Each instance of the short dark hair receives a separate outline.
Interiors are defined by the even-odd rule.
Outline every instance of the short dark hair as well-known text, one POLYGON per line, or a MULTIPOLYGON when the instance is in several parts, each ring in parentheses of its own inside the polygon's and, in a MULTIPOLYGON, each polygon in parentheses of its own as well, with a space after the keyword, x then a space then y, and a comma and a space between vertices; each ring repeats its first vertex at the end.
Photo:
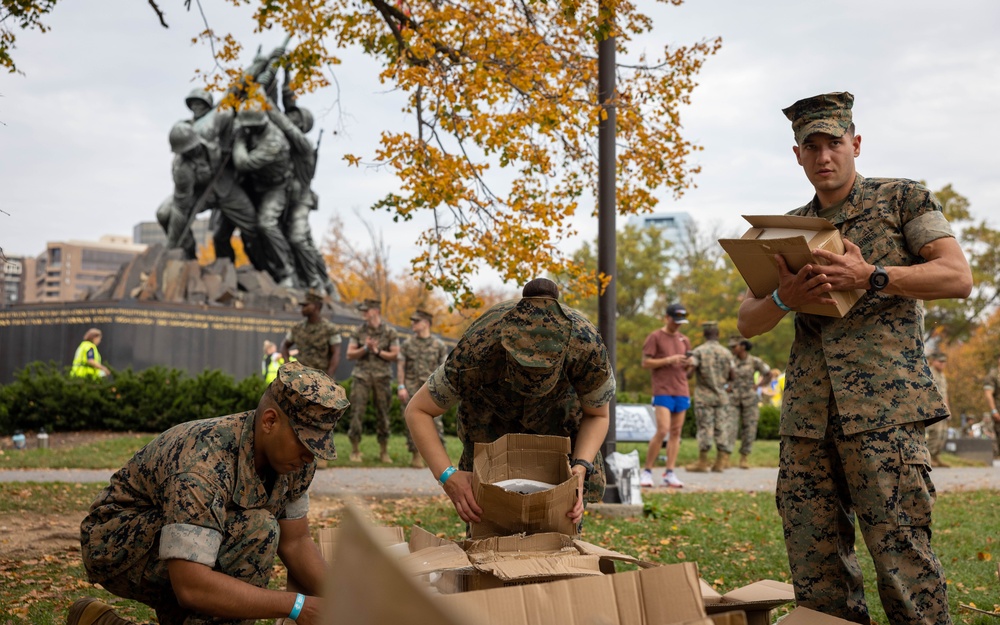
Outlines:
POLYGON ((554 281, 544 278, 537 278, 528 282, 523 288, 522 293, 522 297, 550 297, 558 299, 559 295, 559 289, 554 281))
POLYGON ((753 345, 749 340, 745 339, 742 339, 738 341, 739 346, 740 345, 749 353, 752 349, 753 345))

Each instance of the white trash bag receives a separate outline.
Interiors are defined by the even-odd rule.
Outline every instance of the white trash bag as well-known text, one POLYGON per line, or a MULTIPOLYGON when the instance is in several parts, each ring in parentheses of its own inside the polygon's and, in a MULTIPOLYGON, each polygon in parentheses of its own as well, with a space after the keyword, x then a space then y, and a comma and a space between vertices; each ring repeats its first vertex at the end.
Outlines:
POLYGON ((642 505, 642 500, 640 480, 639 454, 636 449, 626 454, 615 452, 606 457, 607 468, 613 474, 618 487, 619 496, 621 504, 642 505))

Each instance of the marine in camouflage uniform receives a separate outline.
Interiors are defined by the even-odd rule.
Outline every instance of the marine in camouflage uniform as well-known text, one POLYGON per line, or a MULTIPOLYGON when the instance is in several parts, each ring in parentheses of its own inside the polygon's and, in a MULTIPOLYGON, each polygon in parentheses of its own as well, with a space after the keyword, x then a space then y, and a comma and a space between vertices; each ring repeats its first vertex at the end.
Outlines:
POLYGON ((289 362, 291 345, 295 345, 299 351, 297 359, 306 366, 323 371, 333 379, 340 357, 340 347, 342 340, 340 330, 331 322, 321 317, 321 313, 324 302, 324 295, 314 290, 309 290, 300 304, 302 314, 307 318, 289 329, 281 345, 282 358, 289 362))
POLYGON ((373 400, 376 413, 376 435, 381 448, 380 462, 392 463, 387 451, 387 443, 389 435, 389 409, 391 398, 391 367, 398 357, 399 349, 399 339, 396 330, 382 321, 380 313, 381 305, 379 300, 367 299, 356 307, 365 316, 365 321, 357 327, 352 336, 348 348, 348 358, 355 361, 350 397, 352 405, 351 421, 348 435, 352 445, 351 461, 358 462, 362 460, 359 446, 363 431, 362 422, 369 400, 373 400))
POLYGON ((734 359, 729 350, 718 342, 719 330, 716 322, 707 322, 702 325, 706 342, 693 349, 689 364, 697 382, 693 395, 697 428, 697 439, 699 450, 699 461, 687 468, 691 471, 702 472, 707 470, 708 453, 715 444, 717 455, 711 471, 722 472, 728 467, 728 461, 736 436, 737 423, 726 388, 733 374, 734 359))
MULTIPOLYGON (((275 382, 266 391, 257 410, 181 424, 156 437, 111 477, 109 485, 98 496, 81 525, 81 554, 88 578, 114 594, 146 603, 156 610, 159 622, 164 625, 249 624, 268 615, 247 614, 245 618, 212 617, 213 608, 226 600, 206 600, 201 610, 180 606, 174 587, 187 581, 171 574, 167 563, 177 559, 192 562, 260 589, 266 589, 280 547, 290 574, 314 596, 319 592, 324 564, 308 532, 309 486, 317 469, 313 458, 336 458, 332 430, 348 405, 343 389, 323 374, 294 362, 282 367, 275 382), (301 538, 303 530, 311 548, 290 544, 294 537, 301 538)), ((307 609, 315 610, 317 598, 307 598, 307 609)), ((286 594, 289 610, 297 597, 292 593, 286 594)), ((262 597, 247 595, 259 602, 262 597)))
POLYGON ((762 359, 749 353, 752 348, 751 342, 744 339, 729 342, 734 355, 733 375, 728 388, 732 407, 735 414, 736 426, 741 429, 740 468, 749 468, 748 458, 751 453, 756 438, 760 412, 759 397, 756 391, 755 374, 759 374, 762 381, 769 374, 770 368, 762 359))
MULTIPOLYGON (((982 421, 987 437, 992 433, 994 458, 1000 458, 1000 409, 1000 366, 989 371, 983 387, 990 412, 982 421)), ((1000 365, 1000 357, 998 358, 998 365, 1000 365)))
MULTIPOLYGON (((410 318, 414 334, 402 344, 400 351, 400 368, 398 394, 404 409, 412 394, 416 392, 439 366, 443 364, 450 350, 442 341, 430 334, 430 326, 433 320, 433 314, 422 310, 416 310, 410 318)), ((422 468, 423 464, 408 428, 406 430, 407 446, 413 457, 411 465, 417 468, 422 468)), ((440 441, 444 444, 443 417, 439 415, 434 420, 440 441)))
MULTIPOLYGON (((926 439, 932 467, 948 468, 950 466, 939 458, 947 439, 949 419, 944 419, 926 427, 926 439)), ((933 379, 942 397, 945 406, 949 405, 947 382, 944 372, 947 358, 944 354, 936 353, 931 355, 929 363, 933 379)))
POLYGON ((930 544, 931 513, 935 495, 924 437, 924 426, 949 416, 924 357, 922 300, 967 296, 972 286, 971 273, 941 209, 928 189, 908 179, 865 179, 854 170, 861 143, 851 120, 852 94, 836 92, 802 100, 784 110, 794 129, 796 158, 817 192, 812 201, 790 214, 825 217, 837 227, 845 241, 845 254, 813 251, 820 264, 807 264, 794 274, 778 256, 779 286, 771 295, 748 292, 740 307, 739 328, 745 337, 771 330, 788 311, 809 304, 830 304, 829 290, 869 289, 842 318, 796 313, 780 426, 781 442, 776 502, 781 518, 797 604, 857 623, 870 623, 861 569, 854 551, 856 517, 874 563, 881 601, 890 624, 950 623, 944 571, 930 544))
MULTIPOLYGON (((525 285, 522 299, 503 302, 488 309, 467 329, 444 363, 431 376, 407 408, 407 421, 412 431, 421 421, 413 406, 426 410, 423 416, 441 413, 457 403, 457 434, 464 446, 458 469, 462 472, 472 472, 475 443, 490 443, 509 433, 566 436, 572 440, 572 458, 593 463, 593 472, 584 478, 584 501, 599 502, 605 489, 604 461, 598 450, 606 432, 607 420, 594 415, 605 413, 617 387, 606 348, 594 325, 582 313, 559 302, 556 284, 540 278, 525 285), (581 450, 584 440, 593 450, 581 450)), ((422 455, 437 478, 447 466, 444 450, 421 448, 422 455)), ((413 430, 418 445, 429 442, 413 430)), ((464 475, 462 484, 471 488, 471 475, 464 475)), ((455 500, 449 484, 445 483, 446 491, 455 500)), ((456 501, 460 517, 464 514, 456 501)))

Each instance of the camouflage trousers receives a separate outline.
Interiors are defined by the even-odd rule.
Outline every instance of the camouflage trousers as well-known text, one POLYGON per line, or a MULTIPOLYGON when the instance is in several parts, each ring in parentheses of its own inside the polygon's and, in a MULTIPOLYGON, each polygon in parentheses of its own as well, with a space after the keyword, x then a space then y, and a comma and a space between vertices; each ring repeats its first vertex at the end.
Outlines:
POLYGON ((348 436, 352 444, 359 443, 361 439, 363 431, 362 421, 366 411, 369 399, 373 399, 376 415, 376 431, 378 443, 383 443, 387 441, 389 436, 389 409, 391 398, 390 378, 362 378, 354 377, 349 398, 351 405, 351 419, 348 436))
MULTIPOLYGON (((92 529, 93 541, 83 540, 82 558, 91 582, 100 584, 111 593, 147 604, 156 611, 158 622, 162 625, 252 625, 257 620, 224 619, 195 614, 179 605, 171 587, 166 562, 158 558, 159 538, 145 553, 134 555, 131 567, 109 578, 94 570, 91 563, 92 558, 100 558, 103 541, 98 538, 104 529, 99 526, 92 529)), ((266 588, 270 580, 277 551, 279 533, 278 522, 270 512, 263 510, 238 510, 228 513, 225 522, 225 535, 218 554, 214 570, 257 587, 266 588)), ((150 514, 140 514, 131 518, 128 523, 151 522, 150 514)), ((119 523, 117 518, 108 522, 117 524, 113 532, 128 532, 128 525, 119 523)), ((151 514, 163 516, 158 510, 151 514)))
MULTIPOLYGON (((735 424, 740 432, 740 455, 750 455, 757 436, 758 424, 760 413, 757 397, 734 400, 731 407, 735 414, 735 424)), ((735 440, 731 444, 731 448, 735 448, 735 440)))
POLYGON ((926 442, 928 450, 932 457, 939 455, 944 448, 945 442, 947 438, 948 424, 948 420, 945 419, 926 427, 926 442))
POLYGON ((776 502, 781 518, 797 604, 856 623, 870 624, 861 570, 854 548, 856 517, 875 566, 879 596, 890 624, 950 624, 944 569, 931 548, 931 513, 936 494, 929 475, 929 461, 922 423, 903 424, 847 436, 842 432, 836 413, 831 415, 826 437, 821 440, 782 436, 776 502))
POLYGON ((696 408, 697 439, 699 451, 709 451, 714 444, 718 451, 728 453, 732 452, 737 430, 737 424, 736 415, 731 406, 727 405, 710 406, 699 404, 696 408))

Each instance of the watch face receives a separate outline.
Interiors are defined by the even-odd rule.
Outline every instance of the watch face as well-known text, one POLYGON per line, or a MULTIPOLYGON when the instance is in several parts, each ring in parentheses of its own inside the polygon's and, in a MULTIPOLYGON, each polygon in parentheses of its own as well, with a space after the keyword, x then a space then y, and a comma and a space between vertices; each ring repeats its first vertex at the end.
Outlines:
POLYGON ((883 289, 888 285, 889 277, 887 273, 882 268, 877 268, 870 277, 870 284, 872 288, 879 290, 883 289))

